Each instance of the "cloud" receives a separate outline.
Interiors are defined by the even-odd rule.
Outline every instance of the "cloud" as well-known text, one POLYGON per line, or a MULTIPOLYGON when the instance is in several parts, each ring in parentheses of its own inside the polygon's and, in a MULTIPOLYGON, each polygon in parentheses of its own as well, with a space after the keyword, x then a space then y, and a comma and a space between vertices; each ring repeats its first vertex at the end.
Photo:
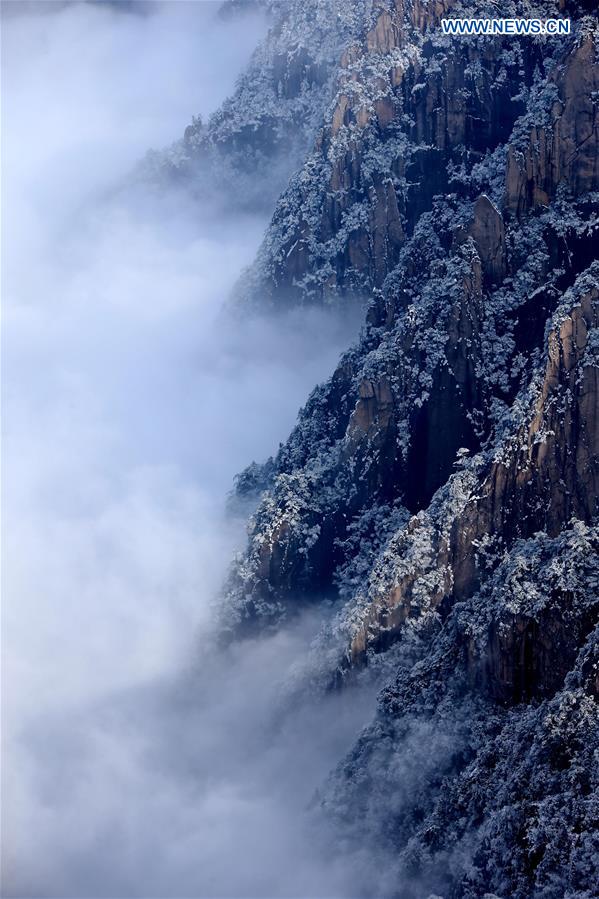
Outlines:
POLYGON ((318 622, 308 619, 292 631, 232 649, 222 658, 211 651, 209 608, 233 551, 244 540, 242 522, 226 520, 222 510, 235 473, 252 460, 267 457, 286 436, 311 386, 328 374, 348 338, 348 325, 320 312, 225 326, 219 312, 237 277, 255 252, 267 221, 257 216, 219 215, 179 195, 142 198, 113 192, 148 146, 161 146, 180 134, 192 113, 208 114, 227 95, 265 25, 258 17, 222 22, 213 3, 146 4, 143 17, 102 3, 39 6, 5 18, 3 30, 3 217, 11 225, 3 232, 3 814, 4 894, 26 896, 192 896, 340 895, 348 890, 346 870, 326 861, 326 843, 315 847, 304 811, 314 789, 366 719, 367 697, 336 698, 275 724, 271 715, 279 685, 308 644, 318 622))
POLYGON ((369 706, 365 695, 333 697, 319 705, 305 705, 276 725, 271 718, 277 695, 276 674, 304 650, 305 633, 287 633, 240 647, 220 659, 200 658, 196 670, 169 682, 163 678, 69 714, 37 723, 24 737, 29 777, 21 777, 12 825, 20 850, 12 863, 20 868, 18 895, 97 896, 265 896, 346 895, 353 871, 329 854, 330 835, 307 816, 306 807, 316 785, 351 743, 359 720, 369 706))

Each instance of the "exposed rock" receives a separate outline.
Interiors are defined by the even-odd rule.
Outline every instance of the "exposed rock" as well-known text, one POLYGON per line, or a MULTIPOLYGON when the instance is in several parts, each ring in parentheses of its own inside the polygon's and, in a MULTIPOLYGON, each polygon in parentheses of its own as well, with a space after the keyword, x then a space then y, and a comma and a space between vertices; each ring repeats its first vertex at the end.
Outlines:
POLYGON ((509 146, 506 178, 507 206, 509 211, 519 216, 540 205, 548 205, 562 183, 574 196, 599 189, 599 67, 594 36, 590 33, 574 48, 556 74, 549 80, 545 96, 539 99, 540 108, 534 110, 537 116, 544 115, 548 118, 547 124, 533 124, 523 146, 509 146))
POLYGON ((599 782, 594 757, 598 748, 599 726, 594 686, 599 665, 599 628, 588 624, 597 620, 599 559, 597 529, 578 524, 554 540, 542 536, 520 543, 504 561, 487 590, 456 606, 432 639, 423 639, 419 662, 403 666, 382 693, 377 715, 331 778, 324 793, 323 804, 345 838, 380 855, 385 883, 401 883, 401 895, 410 899, 451 889, 451 896, 471 898, 489 893, 523 899, 530 896, 593 895, 596 870, 597 797, 599 782), (556 584, 570 584, 567 596, 556 584))
MULTIPOLYGON (((524 106, 517 98, 530 88, 539 54, 535 45, 510 38, 502 49, 499 43, 448 42, 433 28, 450 3, 384 5, 371 28, 361 38, 353 40, 342 54, 337 93, 308 161, 286 191, 259 256, 251 283, 239 286, 239 300, 246 303, 267 297, 273 303, 330 301, 331 294, 364 293, 379 287, 397 264, 400 251, 422 214, 432 209, 434 196, 448 191, 454 167, 474 164, 505 141, 524 106), (517 63, 524 55, 525 65, 517 63)), ((493 248, 498 258, 488 261, 489 278, 503 275, 506 263, 503 246, 493 248)), ((495 227, 488 211, 478 208, 479 227, 495 227)), ((579 102, 568 94, 564 105, 579 102)))
POLYGON ((370 18, 370 5, 364 0, 309 0, 308 4, 294 0, 253 0, 249 7, 258 7, 271 25, 264 41, 258 46, 243 77, 239 79, 234 94, 204 123, 198 116, 185 130, 184 137, 167 150, 149 153, 141 171, 141 177, 155 181, 173 181, 202 197, 212 195, 222 203, 270 210, 292 174, 303 162, 308 149, 313 145, 325 111, 333 97, 340 58, 363 31, 370 18))
POLYGON ((507 261, 504 221, 500 212, 487 196, 483 194, 474 202, 473 219, 470 229, 470 233, 474 240, 481 259, 483 270, 493 283, 500 283, 506 273, 507 261))
POLYGON ((388 11, 383 10, 378 17, 374 28, 369 31, 366 36, 366 49, 370 52, 389 53, 399 44, 400 34, 397 22, 399 17, 392 17, 388 11))
MULTIPOLYGON (((594 888, 597 783, 591 761, 599 743, 599 539, 597 531, 599 472, 598 374, 599 342, 597 27, 581 2, 542 3, 535 13, 571 15, 574 34, 558 41, 525 38, 461 40, 442 35, 437 24, 446 11, 465 12, 457 2, 381 2, 362 9, 363 19, 348 30, 330 103, 323 111, 315 144, 278 202, 261 250, 236 299, 241 304, 339 303, 352 292, 369 299, 365 329, 327 382, 314 390, 287 442, 264 467, 254 465, 239 479, 239 491, 261 491, 246 550, 232 566, 221 608, 221 624, 229 639, 280 623, 308 603, 332 600, 337 610, 313 647, 309 684, 344 685, 370 665, 374 672, 397 666, 376 716, 333 779, 324 801, 344 827, 354 821, 358 842, 384 852, 385 885, 377 894, 408 898, 436 893, 473 899, 491 891, 504 896, 588 899, 594 888)), ((482 2, 467 13, 489 14, 482 2)), ((511 3, 505 14, 523 14, 511 3)))
MULTIPOLYGON (((500 460, 493 461, 468 488, 473 498, 465 497, 457 514, 452 515, 454 500, 451 489, 428 519, 430 552, 415 560, 391 588, 374 592, 361 614, 362 622, 353 635, 348 658, 352 665, 364 660, 370 646, 389 645, 409 614, 421 614, 421 604, 414 601, 414 591, 436 574, 434 588, 427 594, 427 609, 468 597, 480 586, 487 560, 478 549, 485 540, 508 548, 517 539, 542 531, 556 536, 572 518, 590 522, 597 515, 599 498, 599 427, 597 413, 597 367, 585 364, 589 331, 599 325, 599 287, 590 289, 549 335, 545 373, 528 421, 507 442, 500 460)), ((423 520, 417 515, 403 538, 406 552, 423 520)), ((560 655, 560 646, 553 646, 545 629, 546 654, 560 655)), ((496 658, 505 658, 498 650, 496 634, 493 652, 496 658)), ((504 669, 502 677, 518 679, 516 671, 506 674, 504 669)), ((523 635, 514 640, 522 652, 523 635)), ((557 640, 561 629, 553 622, 557 640)), ((514 622, 514 630, 526 624, 514 622)), ((380 579, 380 571, 375 571, 375 582, 380 579)), ((599 269, 596 265, 592 274, 597 277, 599 269)))

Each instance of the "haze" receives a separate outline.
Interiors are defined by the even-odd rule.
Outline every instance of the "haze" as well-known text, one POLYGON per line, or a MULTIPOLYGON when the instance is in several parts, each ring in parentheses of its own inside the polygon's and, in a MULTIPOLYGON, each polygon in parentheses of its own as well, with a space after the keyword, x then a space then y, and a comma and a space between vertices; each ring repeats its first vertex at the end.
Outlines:
POLYGON ((150 147, 163 147, 181 135, 192 114, 208 115, 229 93, 266 26, 258 15, 224 23, 216 17, 217 3, 5 5, 2 36, 3 388, 3 895, 12 896, 129 897, 347 895, 353 889, 349 865, 331 861, 325 836, 318 840, 304 813, 315 790, 367 719, 367 692, 333 698, 274 722, 279 687, 317 629, 319 621, 307 618, 283 634, 214 654, 209 613, 233 551, 244 542, 243 523, 224 518, 225 498, 237 471, 277 450, 314 383, 328 375, 348 339, 348 325, 314 314, 224 325, 220 311, 242 269, 253 259, 268 217, 224 211, 216 221, 211 205, 169 193, 141 195, 124 190, 131 171, 150 147))

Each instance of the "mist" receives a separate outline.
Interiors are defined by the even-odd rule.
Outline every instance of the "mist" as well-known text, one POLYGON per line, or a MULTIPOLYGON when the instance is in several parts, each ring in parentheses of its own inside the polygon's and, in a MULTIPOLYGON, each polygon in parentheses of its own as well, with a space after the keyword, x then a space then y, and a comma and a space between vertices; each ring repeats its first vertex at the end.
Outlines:
POLYGON ((210 612, 233 552, 244 544, 244 522, 225 516, 225 501, 236 474, 254 459, 263 461, 287 435, 311 388, 329 374, 356 325, 317 312, 237 323, 221 315, 224 302, 257 249, 268 219, 235 211, 166 191, 146 195, 121 189, 146 151, 179 138, 193 114, 209 115, 230 92, 266 26, 258 13, 224 21, 217 17, 218 3, 3 5, 2 40, 2 351, 3 431, 2 580, 3 896, 147 897, 352 895, 357 888, 357 871, 331 857, 331 837, 306 812, 316 789, 369 718, 371 687, 330 697, 281 715, 280 688, 321 625, 318 615, 306 616, 282 633, 215 652, 210 612))

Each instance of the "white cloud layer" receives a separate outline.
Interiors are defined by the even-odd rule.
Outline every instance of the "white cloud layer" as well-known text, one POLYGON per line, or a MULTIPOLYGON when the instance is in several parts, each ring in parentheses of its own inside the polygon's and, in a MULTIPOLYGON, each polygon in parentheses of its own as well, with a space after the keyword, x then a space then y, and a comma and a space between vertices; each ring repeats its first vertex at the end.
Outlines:
POLYGON ((213 3, 145 4, 142 12, 76 3, 25 7, 21 15, 5 15, 2 38, 3 142, 3 575, 3 895, 129 897, 335 895, 348 889, 345 873, 323 860, 304 832, 304 809, 314 790, 367 714, 357 695, 298 712, 273 731, 272 710, 277 684, 304 649, 314 623, 216 658, 208 650, 209 607, 234 547, 244 539, 241 522, 226 522, 222 508, 234 474, 253 459, 264 459, 285 438, 311 385, 328 374, 348 336, 344 325, 317 314, 224 327, 218 313, 240 271, 253 258, 266 222, 256 217, 214 214, 177 196, 141 201, 113 191, 148 147, 164 145, 180 134, 193 113, 208 114, 228 94, 264 27, 258 17, 222 23, 213 3))

